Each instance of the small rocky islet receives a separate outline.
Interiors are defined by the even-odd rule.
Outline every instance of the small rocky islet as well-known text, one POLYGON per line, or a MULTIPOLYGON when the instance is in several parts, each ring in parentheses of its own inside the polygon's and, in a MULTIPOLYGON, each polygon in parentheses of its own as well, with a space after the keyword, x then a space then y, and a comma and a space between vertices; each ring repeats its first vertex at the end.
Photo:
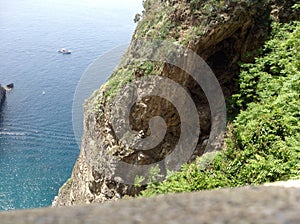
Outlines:
POLYGON ((6 92, 12 90, 10 89, 14 88, 14 83, 11 83, 5 86, 2 86, 0 83, 0 107, 1 107, 5 100, 6 96, 6 92))

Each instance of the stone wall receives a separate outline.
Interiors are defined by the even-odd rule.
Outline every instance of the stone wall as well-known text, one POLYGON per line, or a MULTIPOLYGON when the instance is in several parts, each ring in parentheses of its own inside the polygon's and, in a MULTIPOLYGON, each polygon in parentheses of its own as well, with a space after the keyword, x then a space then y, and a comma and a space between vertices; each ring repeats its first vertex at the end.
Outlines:
POLYGON ((176 194, 162 195, 151 198, 144 198, 124 200, 109 203, 80 206, 55 208, 47 208, 31 210, 15 211, 0 213, 0 217, 1 223, 10 224, 53 224, 64 223, 81 224, 85 223, 92 224, 100 223, 115 224, 120 223, 124 224, 137 223, 170 223, 174 224, 189 223, 217 223, 221 224, 230 223, 241 223, 245 224, 256 223, 292 224, 300 223, 300 218, 299 214, 300 208, 300 181, 295 181, 280 183, 276 183, 277 186, 272 187, 260 186, 251 186, 239 188, 176 194))

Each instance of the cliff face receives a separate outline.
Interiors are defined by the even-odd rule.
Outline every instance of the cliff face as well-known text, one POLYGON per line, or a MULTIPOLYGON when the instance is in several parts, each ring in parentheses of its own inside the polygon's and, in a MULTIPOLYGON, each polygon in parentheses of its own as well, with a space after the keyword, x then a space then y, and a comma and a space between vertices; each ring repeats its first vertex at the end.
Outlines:
POLYGON ((0 83, 0 109, 5 99, 6 95, 6 91, 1 85, 0 83))
MULTIPOLYGON (((212 136, 211 132, 218 123, 222 122, 217 114, 213 114, 205 94, 199 85, 184 71, 178 67, 162 62, 151 61, 143 62, 135 60, 137 54, 155 54, 151 52, 139 52, 139 40, 168 40, 168 42, 184 45, 202 57, 212 69, 220 84, 225 97, 229 98, 236 89, 234 80, 239 70, 238 61, 251 61, 268 36, 270 29, 271 18, 283 22, 300 17, 291 8, 297 1, 256 0, 252 1, 243 0, 239 1, 228 0, 224 1, 166 0, 146 0, 144 4, 145 11, 133 36, 130 46, 122 63, 107 82, 88 99, 84 107, 84 133, 80 155, 74 167, 71 178, 63 185, 53 203, 54 206, 67 205, 115 200, 127 195, 132 195, 141 189, 125 183, 124 178, 121 174, 126 171, 126 176, 139 176, 138 171, 130 174, 131 170, 124 170, 122 166, 118 167, 122 161, 128 164, 145 166, 162 160, 169 155, 181 137, 182 131, 180 127, 183 123, 180 114, 172 104, 154 94, 153 88, 146 88, 141 84, 137 86, 137 92, 143 92, 146 97, 134 103, 128 116, 128 122, 137 135, 128 137, 125 132, 120 140, 117 131, 126 122, 120 115, 123 108, 118 106, 123 102, 127 103, 125 98, 118 98, 118 93, 122 87, 136 79, 143 77, 164 77, 172 80, 187 90, 195 105, 195 109, 200 123, 200 137, 196 143, 190 160, 204 153, 206 146, 217 136, 212 136), (165 126, 167 127, 163 140, 149 150, 142 150, 126 146, 126 142, 133 138, 138 142, 152 135, 154 130, 159 131, 165 126), (156 116, 161 116, 165 122, 159 122, 162 126, 152 126, 151 119, 156 116)), ((169 162, 159 163, 161 173, 165 174, 169 162)), ((221 148, 222 142, 218 142, 211 147, 215 150, 221 148)), ((170 95, 177 96, 177 89, 171 89, 170 95)), ((163 79, 156 79, 158 84, 163 79)), ((185 142, 187 146, 193 142, 185 142)), ((164 88, 160 94, 165 94, 164 88)), ((136 98, 134 94, 128 97, 136 98)))

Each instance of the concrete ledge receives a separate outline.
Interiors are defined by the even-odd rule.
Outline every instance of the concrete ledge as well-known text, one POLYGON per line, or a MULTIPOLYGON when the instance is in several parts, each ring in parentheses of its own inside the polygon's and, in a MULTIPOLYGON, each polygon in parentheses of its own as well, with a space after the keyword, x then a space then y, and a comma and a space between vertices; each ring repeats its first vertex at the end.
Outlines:
POLYGON ((124 200, 102 204, 97 204, 71 207, 49 208, 7 212, 0 213, 1 224, 69 224, 120 223, 176 223, 180 224, 185 223, 216 223, 220 224, 227 223, 277 223, 296 224, 300 223, 300 181, 295 181, 292 188, 273 186, 275 187, 260 186, 256 187, 252 186, 232 189, 226 189, 188 193, 164 195, 152 198, 145 198, 124 200))
POLYGON ((287 181, 280 181, 271 183, 267 183, 263 185, 266 186, 274 186, 272 187, 276 186, 281 187, 292 188, 290 187, 300 188, 300 180, 291 180, 287 181))

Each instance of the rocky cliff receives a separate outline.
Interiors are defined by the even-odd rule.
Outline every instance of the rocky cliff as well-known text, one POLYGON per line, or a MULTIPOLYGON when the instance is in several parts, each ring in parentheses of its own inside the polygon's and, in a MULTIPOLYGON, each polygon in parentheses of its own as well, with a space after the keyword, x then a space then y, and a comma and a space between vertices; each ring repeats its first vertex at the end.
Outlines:
POLYGON ((1 107, 5 99, 6 95, 6 91, 1 85, 0 83, 0 107, 1 107))
MULTIPOLYGON (((172 50, 174 44, 178 46, 182 45, 201 56, 210 67, 215 75, 226 98, 230 97, 236 89, 235 79, 239 69, 238 62, 243 61, 251 61, 268 36, 272 19, 283 22, 300 17, 291 8, 298 1, 256 0, 251 1, 243 0, 239 1, 229 0, 222 1, 208 0, 204 1, 190 0, 148 0, 143 3, 145 10, 134 34, 129 48, 122 62, 108 81, 88 99, 84 106, 84 133, 79 157, 74 167, 71 178, 63 185, 53 203, 54 206, 67 205, 115 200, 127 195, 135 194, 141 189, 126 180, 145 175, 134 169, 136 166, 145 167, 150 164, 158 163, 162 177, 169 168, 172 161, 165 160, 180 141, 184 130, 182 126, 186 125, 188 131, 194 124, 185 123, 181 116, 181 112, 187 107, 181 103, 182 110, 177 111, 173 104, 166 101, 166 97, 160 96, 173 96, 178 97, 180 102, 186 102, 190 97, 196 106, 189 112, 191 117, 196 114, 199 119, 199 137, 196 142, 183 141, 186 146, 194 144, 193 151, 188 160, 192 160, 204 153, 209 144, 210 151, 219 149, 222 145, 220 136, 211 134, 215 128, 224 121, 220 118, 224 105, 218 101, 211 101, 207 95, 207 91, 215 92, 214 88, 206 91, 183 67, 198 67, 195 63, 190 64, 186 57, 188 50, 180 48, 175 49, 175 54, 167 57, 182 58, 181 67, 165 61, 150 60, 163 53, 155 49, 142 48, 148 43, 165 48, 164 52, 172 50), (161 88, 158 95, 154 87, 167 78, 182 86, 188 92, 188 96, 179 96, 179 88, 161 88), (136 83, 134 92, 123 92, 123 87, 127 84, 144 77, 151 79, 153 86, 143 82, 136 83), (164 136, 159 143, 153 145, 150 140, 145 146, 148 150, 141 149, 139 143, 152 137, 156 131, 159 135, 162 129, 164 136), (130 106, 128 115, 123 116, 124 103, 130 106), (164 119, 157 122, 153 122, 153 118, 159 116, 164 119), (211 110, 212 102, 217 105, 216 112, 211 110), (173 45, 163 45, 161 40, 166 40, 173 45), (128 124, 131 130, 119 131, 128 124), (139 98, 134 94, 139 92, 145 97, 139 98), (148 60, 135 60, 141 55, 148 60), (136 144, 126 144, 132 140, 136 144), (172 91, 167 95, 166 90, 172 91), (153 81, 152 77, 159 77, 153 81)), ((179 156, 184 156, 182 147, 179 151, 179 156)))

